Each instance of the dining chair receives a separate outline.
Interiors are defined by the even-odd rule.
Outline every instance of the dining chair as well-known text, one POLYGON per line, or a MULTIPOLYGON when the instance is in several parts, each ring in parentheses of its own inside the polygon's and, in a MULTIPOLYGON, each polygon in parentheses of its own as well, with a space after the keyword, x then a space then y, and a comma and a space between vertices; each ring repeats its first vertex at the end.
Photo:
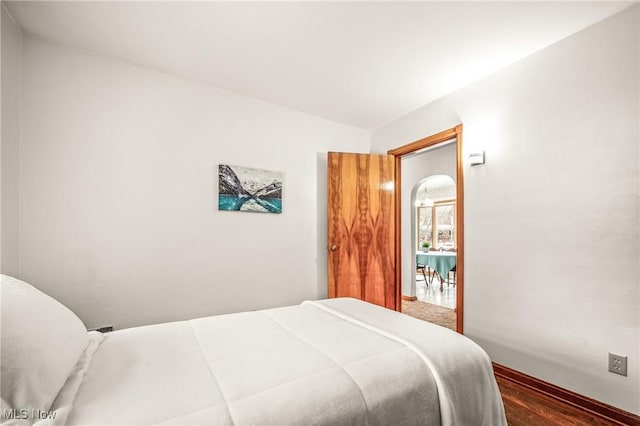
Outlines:
POLYGON ((456 266, 454 266, 447 274, 447 276, 444 281, 447 285, 451 285, 450 284, 454 286, 456 285, 456 266))
POLYGON ((431 280, 427 279, 426 270, 427 266, 419 263, 416 266, 416 272, 420 272, 424 278, 419 280, 416 278, 417 281, 425 281, 425 284, 429 287, 430 281, 431 280))

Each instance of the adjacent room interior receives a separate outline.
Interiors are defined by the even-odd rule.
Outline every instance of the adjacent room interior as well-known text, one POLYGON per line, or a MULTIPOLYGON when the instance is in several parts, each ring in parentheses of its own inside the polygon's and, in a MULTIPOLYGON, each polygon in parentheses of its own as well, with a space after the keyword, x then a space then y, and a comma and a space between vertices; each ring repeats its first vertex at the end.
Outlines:
POLYGON ((403 280, 402 291, 402 311, 412 316, 455 330, 457 329, 456 316, 457 303, 456 268, 458 250, 456 232, 457 189, 455 180, 457 175, 457 141, 454 139, 402 157, 402 255, 403 280))

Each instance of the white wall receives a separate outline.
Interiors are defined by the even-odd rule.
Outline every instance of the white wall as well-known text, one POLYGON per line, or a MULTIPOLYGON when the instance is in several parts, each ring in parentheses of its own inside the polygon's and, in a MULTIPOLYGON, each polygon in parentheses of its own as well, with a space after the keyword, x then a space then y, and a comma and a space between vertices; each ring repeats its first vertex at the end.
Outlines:
POLYGON ((20 242, 21 277, 67 304, 90 327, 112 324, 117 328, 296 303, 304 299, 326 297, 326 151, 368 151, 371 133, 224 91, 178 77, 135 66, 109 58, 24 37, 23 44, 23 116, 20 242), (221 163, 284 171, 283 214, 217 212, 217 165, 221 163))
POLYGON ((402 207, 401 213, 402 217, 401 224, 402 258, 402 294, 408 296, 416 296, 416 263, 415 254, 417 245, 415 232, 416 226, 416 209, 414 204, 416 189, 416 185, 428 177, 435 175, 448 175, 456 182, 456 143, 451 143, 444 146, 440 146, 416 155, 410 156, 402 159, 401 193, 402 207))
POLYGON ((20 82, 21 32, 2 4, 1 9, 1 112, 1 177, 1 190, 0 263, 0 271, 6 274, 17 275, 19 268, 19 239, 18 235, 19 217, 19 160, 20 152, 19 148, 20 136, 20 82))
POLYGON ((465 170, 465 334, 483 345, 494 361, 634 413, 640 413, 639 174, 639 14, 636 6, 541 51, 497 73, 426 106, 374 132, 372 136, 372 152, 382 152, 463 122, 465 152, 486 148, 487 164, 465 170), (629 376, 625 377, 607 372, 607 352, 629 356, 629 376))

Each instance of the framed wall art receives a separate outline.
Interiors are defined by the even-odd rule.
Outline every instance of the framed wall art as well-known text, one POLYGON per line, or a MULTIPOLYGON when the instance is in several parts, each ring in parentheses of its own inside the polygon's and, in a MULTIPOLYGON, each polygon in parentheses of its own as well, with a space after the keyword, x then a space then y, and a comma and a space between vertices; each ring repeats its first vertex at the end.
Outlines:
POLYGON ((283 177, 281 172, 272 171, 224 164, 220 164, 218 168, 219 186, 218 210, 271 213, 282 213, 282 185, 283 177))

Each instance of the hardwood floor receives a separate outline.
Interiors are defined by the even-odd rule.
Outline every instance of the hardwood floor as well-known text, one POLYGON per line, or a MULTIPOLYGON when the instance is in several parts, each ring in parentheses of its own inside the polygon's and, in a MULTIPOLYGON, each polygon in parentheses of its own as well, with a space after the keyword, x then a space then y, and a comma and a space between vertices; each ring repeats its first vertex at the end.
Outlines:
MULTIPOLYGON (((609 425, 628 426, 640 426, 640 416, 629 413, 603 403, 587 398, 503 366, 494 363, 494 370, 503 401, 507 420, 509 426, 605 426, 609 425), (560 398, 573 403, 564 402, 560 398), (548 395, 553 395, 559 398, 554 398, 548 395)), ((421 303, 415 302, 403 301, 403 312, 408 315, 443 326, 436 318, 427 318, 408 309, 411 303, 421 303)))
POLYGON ((623 425, 628 423, 609 422, 600 417, 578 409, 570 405, 556 400, 539 392, 515 383, 508 379, 497 376, 497 382, 501 392, 505 409, 507 420, 509 426, 570 426, 586 426, 623 425))

